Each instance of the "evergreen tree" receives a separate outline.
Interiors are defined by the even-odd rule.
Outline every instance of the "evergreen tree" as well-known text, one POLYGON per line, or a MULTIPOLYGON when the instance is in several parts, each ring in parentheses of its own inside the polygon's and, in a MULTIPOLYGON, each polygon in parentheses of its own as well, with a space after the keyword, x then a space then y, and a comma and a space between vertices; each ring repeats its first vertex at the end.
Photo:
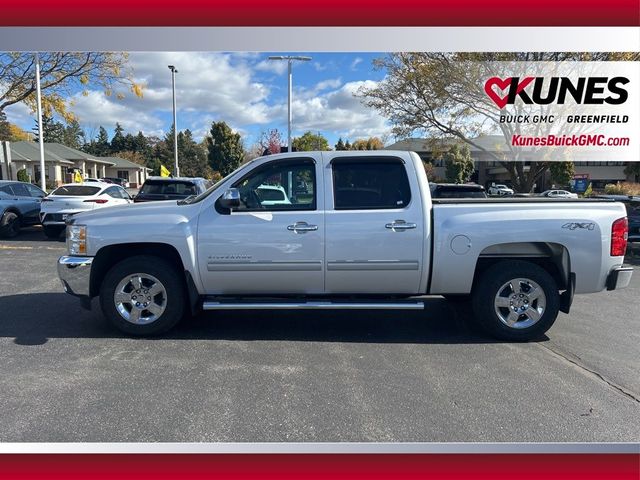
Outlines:
POLYGON ((126 145, 125 141, 124 130, 122 126, 118 123, 116 123, 114 134, 113 138, 111 140, 110 149, 111 153, 113 153, 126 150, 126 145))
POLYGON ((75 120, 70 121, 64 129, 63 136, 63 144, 69 147, 77 149, 81 148, 85 142, 85 134, 77 120, 73 119, 75 120))
POLYGON ((219 172, 223 177, 227 175, 237 168, 241 163, 244 157, 244 150, 240 135, 232 132, 231 128, 223 121, 212 123, 207 142, 208 158, 210 167, 215 171, 219 172))
MULTIPOLYGON (((47 143, 64 143, 64 136, 65 130, 63 124, 54 120, 52 116, 43 113, 42 120, 43 141, 47 143)), ((35 141, 39 143, 39 133, 38 122, 36 119, 34 128, 32 129, 35 135, 35 141)))
POLYGON ((335 150, 338 151, 342 151, 346 150, 346 146, 341 137, 340 137, 338 141, 335 145, 335 150))
POLYGON ((6 114, 2 111, 0 111, 0 141, 10 141, 12 136, 11 131, 11 127, 10 123, 6 120, 6 114))
POLYGON ((194 139, 191 131, 188 129, 178 134, 179 162, 180 172, 181 176, 198 177, 210 178, 213 172, 208 164, 206 151, 194 139))
POLYGON ((93 155, 101 157, 108 156, 110 155, 110 147, 108 133, 104 127, 100 126, 98 135, 96 139, 91 141, 89 144, 85 145, 85 151, 93 155))

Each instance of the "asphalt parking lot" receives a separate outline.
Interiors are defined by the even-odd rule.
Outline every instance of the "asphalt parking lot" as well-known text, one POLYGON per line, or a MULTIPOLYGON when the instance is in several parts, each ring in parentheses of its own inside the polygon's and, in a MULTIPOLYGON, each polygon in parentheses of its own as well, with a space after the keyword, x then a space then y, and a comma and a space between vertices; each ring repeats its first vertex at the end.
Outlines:
POLYGON ((470 312, 434 296, 426 312, 216 312, 183 322, 172 333, 156 339, 127 339, 103 321, 96 302, 91 312, 82 309, 75 299, 63 293, 55 271, 56 258, 64 253, 64 243, 44 240, 42 232, 35 228, 23 232, 17 239, 0 242, 0 442, 68 442, 171 441, 216 442, 335 441, 639 442, 640 438, 640 271, 634 277, 629 289, 576 297, 571 315, 561 315, 545 340, 531 344, 501 343, 485 337, 469 320, 470 312))

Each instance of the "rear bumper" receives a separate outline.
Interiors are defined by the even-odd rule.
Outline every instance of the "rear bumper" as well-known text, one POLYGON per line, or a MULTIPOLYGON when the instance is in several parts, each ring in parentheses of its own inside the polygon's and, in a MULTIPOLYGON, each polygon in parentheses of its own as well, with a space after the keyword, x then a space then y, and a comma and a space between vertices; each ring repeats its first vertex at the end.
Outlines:
POLYGON ((632 275, 633 271, 632 267, 623 265, 614 268, 608 275, 606 284, 607 290, 614 290, 618 289, 625 288, 629 285, 632 275))
POLYGON ((66 293, 80 298, 85 307, 90 301, 90 282, 93 257, 69 256, 63 256, 58 259, 57 268, 58 274, 66 293))

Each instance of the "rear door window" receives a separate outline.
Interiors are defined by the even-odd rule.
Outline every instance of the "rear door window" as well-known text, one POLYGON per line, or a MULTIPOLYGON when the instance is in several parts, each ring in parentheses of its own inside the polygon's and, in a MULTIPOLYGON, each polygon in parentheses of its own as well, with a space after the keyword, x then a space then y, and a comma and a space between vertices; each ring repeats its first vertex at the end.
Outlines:
POLYGON ((66 186, 63 186, 53 191, 51 195, 66 196, 92 196, 99 192, 102 189, 99 187, 83 185, 70 185, 66 186))
POLYGON ((402 209, 408 206, 411 200, 411 191, 405 167, 401 160, 387 157, 364 157, 360 158, 340 158, 332 161, 334 200, 334 206, 335 210, 386 209, 402 209))

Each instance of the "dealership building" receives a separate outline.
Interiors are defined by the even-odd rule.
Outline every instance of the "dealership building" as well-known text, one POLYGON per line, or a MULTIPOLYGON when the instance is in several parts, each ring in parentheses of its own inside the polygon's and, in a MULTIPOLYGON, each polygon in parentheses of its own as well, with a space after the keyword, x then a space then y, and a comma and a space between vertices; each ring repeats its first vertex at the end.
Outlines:
MULTIPOLYGON (((475 171, 471 180, 488 188, 493 183, 510 184, 510 177, 507 171, 493 155, 506 158, 505 152, 508 148, 504 137, 500 135, 487 135, 471 139, 477 146, 469 145, 471 156, 475 165, 475 171)), ((613 161, 601 161, 590 156, 588 162, 582 157, 573 158, 576 176, 586 175, 593 188, 601 189, 608 183, 614 183, 622 181, 633 181, 634 179, 627 176, 624 171, 629 162, 613 161)), ((461 141, 453 138, 447 139, 409 138, 397 142, 384 148, 391 150, 400 150, 415 151, 425 161, 433 164, 436 177, 442 179, 446 178, 444 160, 440 158, 442 152, 446 151, 453 144, 461 141)), ((537 182, 535 191, 540 192, 553 187, 548 170, 541 180, 537 182)), ((525 147, 523 153, 524 170, 528 170, 530 162, 534 161, 536 153, 532 151, 528 153, 525 147)))
MULTIPOLYGON (((103 178, 107 177, 123 178, 129 181, 132 187, 137 187, 143 184, 151 169, 122 158, 114 157, 98 157, 58 143, 52 143, 44 142, 44 151, 45 173, 48 185, 55 186, 73 181, 74 174, 77 170, 86 178, 103 178)), ((17 171, 24 170, 33 183, 40 183, 40 150, 39 143, 31 141, 10 142, 4 141, 0 143, 0 179, 17 180, 17 171)))

